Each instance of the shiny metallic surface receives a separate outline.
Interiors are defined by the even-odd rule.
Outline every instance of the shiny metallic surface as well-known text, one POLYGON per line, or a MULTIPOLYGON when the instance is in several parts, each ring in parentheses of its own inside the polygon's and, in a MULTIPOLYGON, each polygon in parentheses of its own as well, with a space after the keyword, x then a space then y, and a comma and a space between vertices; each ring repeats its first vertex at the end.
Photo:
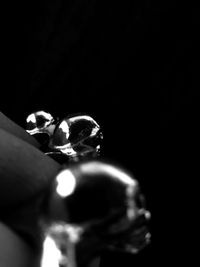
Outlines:
POLYGON ((52 137, 49 143, 49 150, 53 152, 54 151, 58 151, 62 153, 70 158, 78 161, 81 158, 97 156, 100 152, 100 147, 103 136, 100 127, 95 120, 91 117, 87 115, 80 115, 78 116, 74 116, 68 117, 62 120, 58 124, 52 137))
POLYGON ((141 194, 139 185, 133 176, 120 168, 111 164, 100 161, 94 160, 75 163, 61 171, 55 179, 54 190, 50 203, 49 211, 49 215, 54 223, 50 227, 46 232, 46 237, 51 236, 55 242, 56 246, 61 252, 63 267, 76 267, 83 266, 88 267, 91 261, 96 257, 100 256, 103 250, 120 251, 135 254, 139 252, 150 243, 150 234, 148 228, 148 222, 150 218, 150 213, 146 210, 144 202, 144 196, 141 194), (57 198, 62 202, 67 214, 67 219, 61 219, 55 222, 54 210, 50 206, 57 198), (63 188, 59 194, 60 181, 62 181, 62 186, 68 186, 71 190, 64 191, 63 188), (66 248, 61 250, 61 244, 66 248))

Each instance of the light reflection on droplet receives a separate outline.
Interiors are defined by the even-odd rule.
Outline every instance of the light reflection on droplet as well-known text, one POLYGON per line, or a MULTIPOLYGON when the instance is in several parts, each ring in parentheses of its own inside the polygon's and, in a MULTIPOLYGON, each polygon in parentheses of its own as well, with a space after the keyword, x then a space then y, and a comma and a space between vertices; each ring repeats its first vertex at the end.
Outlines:
POLYGON ((56 128, 52 139, 50 142, 49 147, 54 150, 59 151, 68 156, 74 159, 79 158, 90 155, 93 156, 98 156, 100 151, 100 144, 103 138, 103 136, 101 132, 100 127, 94 119, 89 116, 85 115, 78 116, 73 116, 69 118, 66 118, 58 124, 56 128))
POLYGON ((47 236, 43 244, 43 253, 41 261, 41 267, 59 267, 60 257, 61 259, 61 253, 59 249, 57 247, 53 239, 49 236, 47 236))
POLYGON ((83 164, 82 164, 80 168, 81 168, 83 172, 89 173, 92 174, 96 174, 97 172, 97 171, 101 173, 106 173, 112 177, 116 179, 118 179, 124 183, 124 184, 131 185, 131 189, 134 190, 134 189, 137 184, 136 180, 133 179, 127 174, 118 168, 115 167, 109 164, 101 163, 94 161, 83 164))
POLYGON ((76 179, 75 177, 70 170, 67 169, 62 171, 57 175, 56 179, 57 183, 57 187, 56 190, 58 194, 62 197, 66 197, 73 193, 74 190, 76 186, 76 179))
POLYGON ((44 118, 48 121, 52 121, 53 119, 52 115, 50 113, 43 111, 39 111, 35 113, 39 116, 45 117, 44 118))
POLYGON ((32 123, 36 123, 36 119, 35 114, 30 114, 27 119, 27 123, 32 122, 32 123))
POLYGON ((63 120, 60 125, 59 127, 62 131, 62 133, 66 135, 66 137, 65 135, 66 141, 69 137, 69 127, 68 123, 64 120, 63 120))
MULTIPOLYGON (((51 114, 44 111, 38 111, 29 115, 26 120, 27 125, 26 126, 26 130, 29 134, 34 135, 39 133, 52 132, 53 132, 54 129, 48 129, 51 124, 53 124, 55 120, 54 119, 51 114)), ((54 127, 55 129, 55 126, 54 127)))

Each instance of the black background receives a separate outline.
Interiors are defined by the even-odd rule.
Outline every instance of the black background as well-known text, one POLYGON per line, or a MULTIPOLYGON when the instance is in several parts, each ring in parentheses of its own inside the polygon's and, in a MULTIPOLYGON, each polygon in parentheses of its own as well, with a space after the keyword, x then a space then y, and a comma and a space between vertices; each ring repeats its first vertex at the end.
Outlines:
POLYGON ((189 222, 194 222, 193 204, 195 183, 198 179, 199 127, 199 10, 191 3, 184 4, 180 1, 133 1, 129 0, 119 1, 75 0, 35 1, 8 3, 3 11, 5 19, 2 25, 2 81, 0 103, 1 111, 24 127, 26 116, 34 110, 44 109, 60 117, 73 113, 81 112, 88 113, 97 120, 102 127, 104 133, 103 156, 113 160, 125 167, 139 180, 147 199, 147 204, 152 213, 151 227, 152 235, 152 245, 136 256, 129 256, 121 254, 104 255, 101 266, 144 266, 148 264, 162 266, 166 263, 179 263, 179 260, 189 258, 190 264, 193 257, 187 257, 189 249, 195 246, 187 240, 192 236, 189 222))

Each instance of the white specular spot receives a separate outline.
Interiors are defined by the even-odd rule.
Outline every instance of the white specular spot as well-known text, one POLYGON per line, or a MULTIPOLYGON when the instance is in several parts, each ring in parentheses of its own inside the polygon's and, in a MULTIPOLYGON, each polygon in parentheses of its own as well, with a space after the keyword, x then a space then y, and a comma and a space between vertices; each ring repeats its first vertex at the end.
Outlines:
POLYGON ((32 115, 29 115, 27 119, 27 123, 32 122, 32 123, 36 123, 36 119, 35 114, 30 114, 32 115))
POLYGON ((57 247, 54 241, 51 237, 47 236, 43 244, 43 253, 41 261, 41 267, 59 267, 59 262, 61 257, 61 253, 57 247))
POLYGON ((69 127, 68 123, 64 120, 60 125, 59 128, 61 128, 64 134, 65 132, 66 134, 66 139, 70 138, 69 137, 69 127))
POLYGON ((76 186, 76 179, 75 177, 70 170, 67 169, 62 171, 57 175, 56 179, 57 183, 57 187, 56 190, 58 194, 62 197, 66 197, 73 193, 74 190, 76 186))

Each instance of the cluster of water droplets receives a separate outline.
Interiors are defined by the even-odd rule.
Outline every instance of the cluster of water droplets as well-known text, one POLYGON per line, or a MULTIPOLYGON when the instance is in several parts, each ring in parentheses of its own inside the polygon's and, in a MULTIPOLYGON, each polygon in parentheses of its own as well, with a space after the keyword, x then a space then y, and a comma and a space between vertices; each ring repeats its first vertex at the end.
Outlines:
POLYGON ((141 194, 139 185, 136 179, 126 171, 119 167, 103 161, 99 159, 101 144, 103 136, 100 126, 91 116, 83 115, 68 116, 60 121, 49 113, 44 111, 39 111, 31 114, 27 118, 27 132, 37 138, 41 144, 41 150, 46 154, 52 157, 64 166, 63 168, 57 175, 52 186, 52 193, 49 198, 48 217, 43 224, 44 239, 43 246, 43 255, 41 261, 41 267, 91 267, 91 263, 100 256, 103 250, 119 251, 136 254, 150 243, 150 234, 147 226, 150 218, 150 213, 146 210, 144 196, 141 194), (60 218, 56 217, 57 209, 60 209, 60 218))

